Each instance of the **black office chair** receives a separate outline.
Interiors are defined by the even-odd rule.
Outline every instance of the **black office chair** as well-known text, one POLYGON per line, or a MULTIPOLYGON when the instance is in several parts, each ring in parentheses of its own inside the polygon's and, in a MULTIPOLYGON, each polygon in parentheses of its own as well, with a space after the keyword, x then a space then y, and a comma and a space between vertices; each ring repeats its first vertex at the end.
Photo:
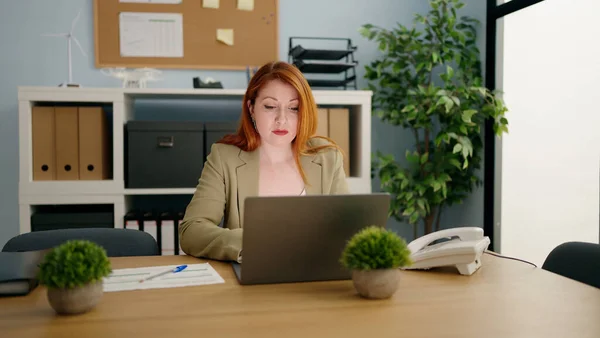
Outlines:
POLYGON ((600 244, 581 242, 568 242, 560 245, 551 251, 543 264, 542 269, 552 272, 583 283, 600 288, 600 244))
POLYGON ((77 239, 82 239, 91 241, 103 247, 106 251, 108 257, 134 256, 151 256, 160 254, 156 240, 149 234, 142 231, 130 229, 108 228, 75 228, 71 229, 63 229, 40 231, 21 234, 9 240, 4 246, 2 251, 7 252, 34 251, 48 249, 60 245, 68 240, 77 239))

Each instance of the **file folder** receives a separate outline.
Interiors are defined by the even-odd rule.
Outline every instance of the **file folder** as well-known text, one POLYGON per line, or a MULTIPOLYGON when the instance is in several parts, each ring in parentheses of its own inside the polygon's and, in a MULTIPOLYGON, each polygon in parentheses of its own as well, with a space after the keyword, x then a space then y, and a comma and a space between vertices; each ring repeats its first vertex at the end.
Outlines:
POLYGON ((344 159, 343 164, 346 176, 350 176, 350 116, 348 108, 329 108, 329 117, 328 122, 329 126, 329 137, 344 151, 344 159))
POLYGON ((160 251, 161 244, 159 236, 159 229, 157 219, 154 212, 145 212, 143 215, 143 219, 142 230, 147 233, 154 237, 158 245, 160 251))
POLYGON ((176 229, 175 225, 176 223, 174 215, 172 212, 163 212, 160 216, 160 238, 161 244, 160 246, 162 255, 175 255, 175 247, 176 229))
POLYGON ((79 146, 78 123, 78 107, 55 107, 56 158, 57 175, 56 173, 57 180, 79 180, 79 146))
POLYGON ((139 212, 135 211, 130 211, 125 214, 124 220, 125 228, 127 229, 142 230, 142 222, 139 212))
POLYGON ((33 176, 33 180, 56 180, 56 164, 55 141, 55 115, 53 107, 45 107, 37 106, 32 108, 32 156, 33 166, 32 170, 33 176))
POLYGON ((329 124, 328 109, 319 107, 317 110, 318 118, 318 123, 316 133, 317 136, 322 136, 329 137, 329 124))
POLYGON ((175 248, 176 246, 177 255, 188 255, 181 249, 181 245, 179 239, 179 225, 182 223, 185 213, 184 211, 181 211, 177 213, 177 217, 176 218, 177 222, 176 237, 175 236, 176 241, 175 248))
POLYGON ((82 180, 101 180, 108 179, 108 148, 107 125, 104 113, 101 107, 79 107, 78 111, 79 143, 79 178, 82 180))

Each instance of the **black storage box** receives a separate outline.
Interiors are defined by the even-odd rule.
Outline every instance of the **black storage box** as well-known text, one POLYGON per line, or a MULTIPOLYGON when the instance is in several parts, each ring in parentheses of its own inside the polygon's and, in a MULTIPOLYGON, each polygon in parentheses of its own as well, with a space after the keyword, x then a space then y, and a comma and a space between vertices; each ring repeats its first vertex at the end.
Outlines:
POLYGON ((212 145, 217 142, 226 135, 230 134, 234 134, 237 132, 238 124, 237 122, 212 122, 208 123, 205 123, 206 142, 205 153, 205 160, 210 152, 212 145))
POLYGON ((126 158, 126 188, 191 188, 196 187, 203 167, 204 160, 204 124, 200 122, 183 121, 179 122, 155 121, 131 121, 127 123, 126 158))
POLYGON ((59 229, 82 228, 114 228, 114 211, 106 206, 88 205, 90 206, 82 205, 73 206, 69 205, 63 205, 59 206, 45 206, 31 215, 31 226, 32 232, 59 229))

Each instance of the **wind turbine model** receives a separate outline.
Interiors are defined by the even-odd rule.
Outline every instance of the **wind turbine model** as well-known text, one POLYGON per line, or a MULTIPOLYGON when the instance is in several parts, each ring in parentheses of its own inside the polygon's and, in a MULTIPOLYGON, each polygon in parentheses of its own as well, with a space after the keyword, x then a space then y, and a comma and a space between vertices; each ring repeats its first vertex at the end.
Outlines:
POLYGON ((76 37, 73 35, 74 29, 76 24, 79 19, 81 13, 81 9, 77 15, 72 22, 71 29, 68 33, 62 33, 54 34, 50 33, 46 34, 42 34, 42 36, 57 37, 63 37, 67 38, 68 67, 68 83, 63 83, 58 86, 62 87, 79 87, 78 84, 73 83, 72 72, 72 52, 71 54, 72 46, 72 40, 78 46, 82 54, 86 57, 88 56, 84 51, 76 37))

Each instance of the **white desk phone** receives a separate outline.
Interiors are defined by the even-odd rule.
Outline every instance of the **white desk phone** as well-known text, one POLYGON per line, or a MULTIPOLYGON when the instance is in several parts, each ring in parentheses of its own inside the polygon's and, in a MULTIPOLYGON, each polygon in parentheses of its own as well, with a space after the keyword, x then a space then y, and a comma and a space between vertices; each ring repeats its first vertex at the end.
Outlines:
POLYGON ((465 275, 471 275, 481 267, 481 257, 483 253, 488 247, 490 243, 489 237, 483 235, 483 229, 476 227, 460 227, 434 232, 416 239, 408 244, 408 247, 411 252, 412 265, 402 268, 407 270, 420 269, 429 269, 434 267, 449 266, 455 266, 460 274, 465 275), (450 239, 443 242, 430 245, 433 241, 448 238, 450 239))

